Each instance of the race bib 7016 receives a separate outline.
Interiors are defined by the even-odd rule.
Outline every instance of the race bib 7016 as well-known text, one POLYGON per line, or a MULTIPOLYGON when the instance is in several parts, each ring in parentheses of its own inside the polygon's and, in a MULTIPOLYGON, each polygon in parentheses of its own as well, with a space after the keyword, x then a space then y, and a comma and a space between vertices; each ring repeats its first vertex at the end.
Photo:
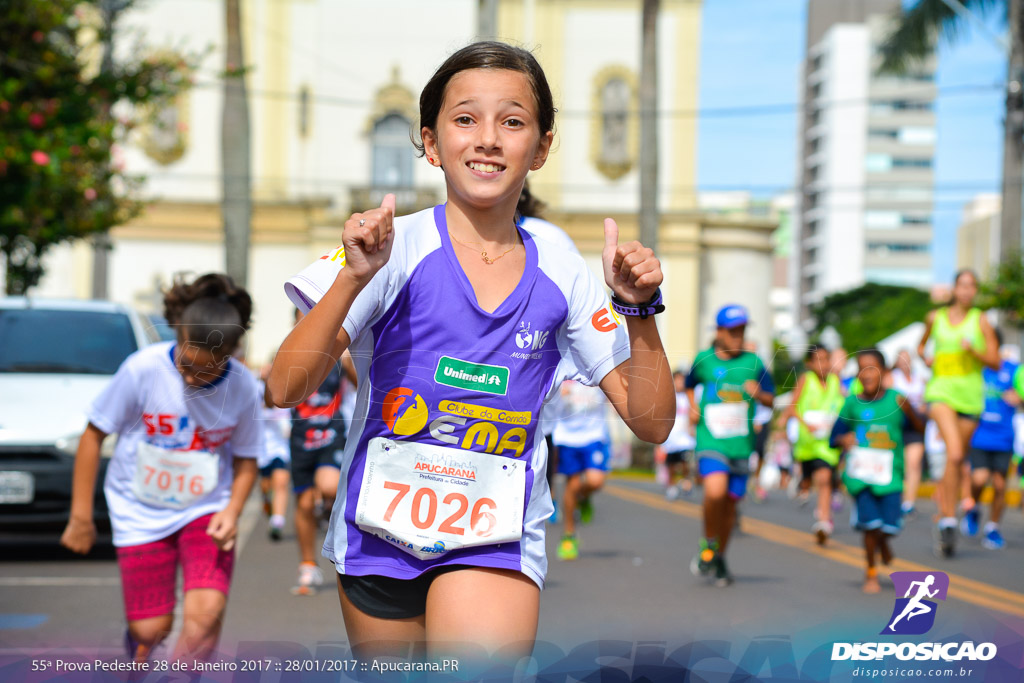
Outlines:
POLYGON ((132 490, 139 500, 152 506, 176 509, 185 509, 217 488, 219 473, 219 455, 201 450, 188 451, 164 449, 143 441, 138 444, 136 451, 136 472, 132 490))

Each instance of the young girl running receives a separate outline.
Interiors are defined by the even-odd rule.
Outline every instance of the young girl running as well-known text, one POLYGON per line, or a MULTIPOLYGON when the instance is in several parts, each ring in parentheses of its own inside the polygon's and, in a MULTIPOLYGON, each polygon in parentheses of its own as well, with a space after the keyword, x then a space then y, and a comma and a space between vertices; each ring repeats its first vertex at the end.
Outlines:
POLYGON ((71 550, 85 555, 94 544, 93 499, 102 441, 111 432, 119 436, 104 484, 123 587, 129 656, 141 663, 172 628, 177 567, 183 567, 184 619, 174 658, 203 659, 211 653, 218 641, 232 574, 238 518, 257 476, 257 458, 263 449, 258 384, 251 373, 231 357, 249 324, 252 300, 225 275, 207 274, 189 284, 179 281, 165 294, 165 317, 177 331, 177 341, 157 344, 139 350, 125 360, 107 388, 94 401, 75 457, 71 516, 60 543, 71 550))
MULTIPOLYGON (((960 499, 964 458, 984 407, 983 365, 997 370, 1001 367, 995 331, 980 310, 972 305, 978 289, 976 274, 969 270, 961 270, 956 275, 950 304, 929 313, 925 319, 926 328, 917 350, 920 357, 932 367, 933 374, 926 387, 924 397, 929 407, 929 417, 934 420, 946 446, 947 463, 940 485, 943 494, 938 498, 941 508, 936 534, 936 554, 941 557, 952 557, 955 552, 956 528, 956 503, 960 499), (934 357, 925 358, 926 344, 930 338, 934 339, 934 357)), ((965 509, 973 507, 973 500, 965 499, 965 509)))
POLYGON ((342 245, 286 283, 291 299, 310 312, 289 334, 276 358, 267 387, 277 405, 294 405, 319 382, 345 348, 350 348, 359 376, 358 403, 342 465, 341 482, 323 552, 337 567, 342 611, 350 643, 362 654, 380 651, 382 641, 426 644, 428 656, 442 655, 443 643, 470 643, 514 658, 532 649, 547 562, 544 547, 545 521, 554 509, 545 477, 546 453, 538 416, 566 377, 600 387, 629 427, 646 442, 664 442, 674 420, 674 399, 669 368, 653 316, 662 310, 660 262, 638 242, 619 244, 616 222, 605 220, 604 275, 614 297, 609 311, 607 291, 580 258, 518 228, 515 208, 528 172, 543 167, 553 140, 554 106, 543 71, 531 53, 501 43, 481 41, 454 53, 433 75, 420 97, 421 144, 428 163, 444 171, 448 203, 394 220, 394 196, 386 196, 380 208, 352 215, 343 228, 342 245))

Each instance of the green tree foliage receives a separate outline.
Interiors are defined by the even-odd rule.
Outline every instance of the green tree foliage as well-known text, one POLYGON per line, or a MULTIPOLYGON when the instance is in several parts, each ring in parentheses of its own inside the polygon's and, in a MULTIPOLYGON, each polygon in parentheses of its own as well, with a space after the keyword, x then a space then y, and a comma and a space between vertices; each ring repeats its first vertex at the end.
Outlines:
POLYGON ((1005 321, 1008 325, 1018 328, 1024 328, 1024 254, 1017 252, 1011 254, 1001 262, 990 279, 981 283, 980 292, 978 303, 985 308, 994 308, 1003 312, 1006 316, 1005 321))
MULTIPOLYGON (((942 0, 919 0, 910 7, 904 2, 895 13, 892 29, 877 48, 881 58, 878 68, 879 73, 904 74, 911 70, 924 59, 933 54, 940 36, 951 44, 965 31, 968 22, 951 6, 942 0)), ((958 0, 968 11, 980 17, 985 17, 995 11, 1006 17, 1008 0, 958 0)))
POLYGON ((851 351, 874 346, 881 340, 915 321, 922 321, 929 310, 934 307, 927 292, 910 287, 869 283, 857 288, 829 295, 820 303, 812 308, 812 314, 816 320, 816 325, 812 333, 812 339, 820 334, 830 324, 841 336, 844 347, 851 351))
POLYGON ((137 214, 141 207, 135 198, 142 178, 126 174, 118 161, 117 144, 124 141, 136 122, 137 111, 156 111, 189 85, 193 64, 179 56, 139 57, 98 69, 106 29, 99 19, 98 0, 8 0, 0 17, 0 35, 4 36, 0 59, 0 253, 6 264, 6 292, 23 293, 36 284, 42 275, 41 258, 52 245, 108 230, 137 214))
POLYGON ((803 370, 801 361, 792 359, 786 347, 779 340, 773 340, 772 375, 776 388, 776 397, 793 390, 803 370))

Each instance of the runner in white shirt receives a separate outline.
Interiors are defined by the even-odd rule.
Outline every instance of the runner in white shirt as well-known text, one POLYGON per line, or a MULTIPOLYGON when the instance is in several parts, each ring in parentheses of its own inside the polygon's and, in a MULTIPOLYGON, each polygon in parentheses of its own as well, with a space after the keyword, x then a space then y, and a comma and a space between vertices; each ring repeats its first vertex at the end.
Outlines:
POLYGON ((690 406, 685 390, 685 373, 678 371, 672 373, 676 399, 676 416, 673 428, 666 442, 659 447, 665 452, 665 463, 668 468, 669 474, 666 491, 666 499, 675 500, 682 494, 687 496, 691 493, 693 485, 689 475, 689 466, 692 460, 696 444, 695 429, 690 420, 690 406))
MULTIPOLYGON (((913 516, 915 512, 916 499, 921 480, 925 449, 924 434, 915 430, 909 424, 904 430, 904 483, 902 509, 904 516, 913 516)), ((909 351, 901 350, 898 354, 896 363, 888 376, 891 387, 907 397, 913 409, 923 416, 926 412, 926 406, 923 398, 928 376, 913 367, 909 351)))
POLYGON ((177 341, 152 345, 130 355, 91 407, 88 425, 79 442, 74 465, 71 518, 60 542, 76 553, 88 553, 95 541, 93 499, 102 441, 111 432, 119 435, 104 483, 121 574, 128 629, 126 640, 130 656, 140 663, 172 628, 177 567, 183 567, 184 617, 173 658, 190 660, 207 658, 218 642, 232 571, 238 518, 257 476, 257 459, 264 449, 256 379, 231 356, 250 323, 251 297, 224 275, 206 274, 190 284, 178 281, 165 296, 165 317, 178 331, 177 341))
POLYGON ((554 106, 542 69, 529 51, 485 41, 456 52, 434 73, 420 98, 421 134, 427 162, 445 172, 447 204, 394 220, 395 196, 387 195, 380 208, 353 215, 346 223, 340 247, 289 281, 286 288, 293 301, 310 311, 283 342, 267 385, 276 405, 296 404, 349 346, 359 375, 357 409, 342 464, 341 481, 324 550, 339 572, 339 593, 348 639, 359 656, 377 655, 387 640, 418 657, 417 644, 426 644, 428 657, 450 655, 451 643, 468 642, 515 660, 532 650, 545 571, 544 530, 553 508, 545 476, 546 452, 538 420, 544 402, 566 378, 601 387, 626 423, 641 439, 663 442, 672 426, 673 400, 668 364, 652 314, 663 310, 658 289, 663 277, 653 252, 637 242, 620 245, 614 220, 605 221, 604 280, 614 291, 612 314, 604 288, 581 259, 516 227, 514 217, 526 174, 543 166, 553 138, 554 106))
POLYGON ((265 405, 265 374, 270 371, 267 365, 259 386, 259 400, 263 408, 261 413, 265 442, 265 449, 257 461, 260 473, 260 487, 263 498, 264 513, 268 516, 268 532, 270 540, 276 542, 281 540, 285 526, 290 484, 290 452, 289 441, 291 422, 291 412, 286 409, 265 405))
POLYGON ((559 472, 567 477, 562 502, 562 512, 564 520, 564 533, 557 551, 560 560, 575 560, 579 556, 575 514, 579 510, 581 524, 589 524, 593 515, 592 496, 603 486, 610 463, 610 436, 607 423, 607 400, 598 388, 585 386, 575 381, 562 382, 560 393, 562 413, 551 437, 559 451, 559 472))
MULTIPOLYGON (((524 186, 517 205, 517 212, 521 218, 520 227, 534 236, 556 245, 567 252, 580 255, 574 242, 563 229, 540 217, 546 205, 531 193, 528 181, 524 186)), ((558 450, 551 437, 559 416, 562 412, 560 392, 552 398, 545 407, 541 420, 541 424, 548 450, 547 481, 552 494, 552 500, 555 509, 548 521, 553 524, 558 522, 558 512, 555 476, 558 471, 558 450)))

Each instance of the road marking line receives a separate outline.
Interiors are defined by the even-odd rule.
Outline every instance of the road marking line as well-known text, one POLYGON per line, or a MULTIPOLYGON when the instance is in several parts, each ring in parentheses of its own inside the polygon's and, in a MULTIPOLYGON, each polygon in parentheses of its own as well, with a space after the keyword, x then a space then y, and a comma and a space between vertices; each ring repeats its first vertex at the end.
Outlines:
POLYGON ((0 577, 0 586, 40 587, 51 586, 69 587, 84 586, 119 586, 121 580, 117 577, 0 577))
MULTIPOLYGON (((950 577, 949 596, 980 606, 1024 617, 1024 594, 1008 590, 946 571, 900 558, 895 558, 890 569, 901 571, 942 571, 950 577)), ((788 527, 744 516, 741 519, 741 529, 745 533, 850 566, 864 568, 864 557, 861 549, 831 540, 826 547, 817 546, 812 534, 794 530, 788 527)), ((616 497, 681 516, 697 519, 702 518, 702 507, 698 504, 681 501, 668 502, 658 495, 607 483, 603 490, 616 497)))

